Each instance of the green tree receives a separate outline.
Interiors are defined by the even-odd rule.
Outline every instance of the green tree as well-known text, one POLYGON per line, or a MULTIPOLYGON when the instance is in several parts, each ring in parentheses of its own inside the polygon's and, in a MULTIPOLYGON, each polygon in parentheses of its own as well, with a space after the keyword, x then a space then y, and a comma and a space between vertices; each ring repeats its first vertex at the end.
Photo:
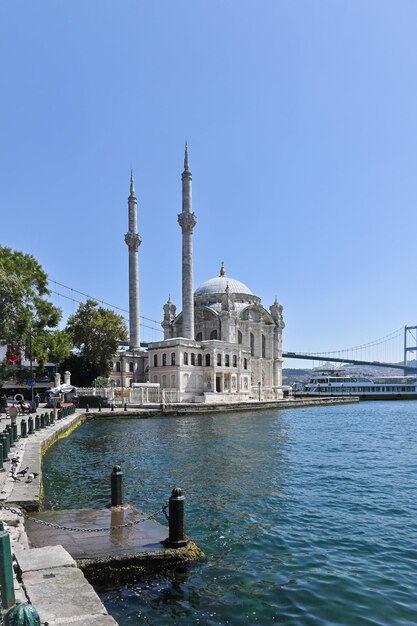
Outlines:
POLYGON ((66 328, 73 345, 78 351, 78 356, 83 360, 91 375, 95 372, 89 381, 89 385, 98 376, 108 377, 110 370, 110 362, 116 353, 120 342, 127 339, 127 330, 124 318, 110 310, 99 306, 94 300, 89 299, 86 303, 81 304, 75 314, 69 317, 66 328))
POLYGON ((61 311, 50 302, 47 298, 50 294, 47 275, 38 262, 33 256, 7 247, 0 246, 0 339, 4 340, 13 345, 18 345, 29 355, 31 350, 33 359, 37 361, 41 370, 46 360, 61 360, 67 357, 70 350, 69 339, 64 336, 63 332, 55 330, 61 318, 61 311))

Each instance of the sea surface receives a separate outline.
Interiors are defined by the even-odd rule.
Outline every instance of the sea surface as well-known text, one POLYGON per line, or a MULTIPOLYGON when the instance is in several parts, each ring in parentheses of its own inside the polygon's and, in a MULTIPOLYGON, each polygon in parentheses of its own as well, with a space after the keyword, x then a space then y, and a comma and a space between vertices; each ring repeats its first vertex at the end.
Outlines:
POLYGON ((124 586, 98 589, 101 599, 120 625, 219 625, 278 624, 284 626, 374 625, 403 626, 417 625, 417 402, 393 401, 340 406, 136 420, 89 421, 52 447, 44 461, 45 509, 98 507, 109 503, 109 476, 114 464, 122 465, 126 499, 152 514, 169 496, 174 485, 182 488, 186 498, 187 533, 202 547, 208 559, 189 569, 141 579, 124 586))

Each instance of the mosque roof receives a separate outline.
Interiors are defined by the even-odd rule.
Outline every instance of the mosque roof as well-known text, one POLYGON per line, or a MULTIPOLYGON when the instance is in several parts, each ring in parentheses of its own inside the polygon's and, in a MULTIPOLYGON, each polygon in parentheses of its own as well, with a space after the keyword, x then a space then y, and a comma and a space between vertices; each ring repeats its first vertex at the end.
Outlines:
POLYGON ((243 283, 236 279, 226 276, 224 272, 224 265, 222 265, 219 276, 209 279, 198 287, 194 295, 198 296, 211 294, 224 293, 228 286, 229 293, 238 294, 254 295, 252 291, 243 283))

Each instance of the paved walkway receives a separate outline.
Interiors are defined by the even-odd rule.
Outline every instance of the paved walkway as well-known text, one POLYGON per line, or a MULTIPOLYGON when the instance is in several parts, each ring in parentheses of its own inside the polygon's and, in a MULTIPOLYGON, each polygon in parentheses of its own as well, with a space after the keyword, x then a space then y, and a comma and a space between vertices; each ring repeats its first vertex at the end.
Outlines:
MULTIPOLYGON (((41 623, 60 626, 117 626, 117 622, 110 616, 92 587, 88 582, 74 560, 62 546, 51 546, 40 548, 30 548, 23 517, 6 509, 0 509, 0 516, 9 532, 15 566, 14 579, 16 602, 30 602, 38 611, 41 623)), ((41 480, 41 460, 42 450, 62 434, 82 419, 83 411, 79 410, 74 414, 66 417, 24 439, 19 439, 11 449, 8 460, 3 463, 4 469, 0 473, 0 504, 19 511, 23 505, 29 509, 36 510, 39 504, 41 480), (11 458, 17 459, 17 471, 29 467, 25 476, 18 476, 18 481, 13 480, 10 471, 11 458), (39 474, 30 481, 26 478, 30 472, 39 474)), ((3 416, 0 422, 0 431, 11 420, 3 416)), ((20 421, 27 418, 17 417, 18 433, 20 433, 20 421)), ((38 414, 44 413, 46 409, 39 409, 38 414)))

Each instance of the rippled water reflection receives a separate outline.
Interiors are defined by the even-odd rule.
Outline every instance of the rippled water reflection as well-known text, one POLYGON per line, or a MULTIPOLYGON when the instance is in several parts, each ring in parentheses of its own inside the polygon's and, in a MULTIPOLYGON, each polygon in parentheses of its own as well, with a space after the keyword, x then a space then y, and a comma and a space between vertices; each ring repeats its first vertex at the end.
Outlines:
POLYGON ((108 504, 109 474, 114 464, 120 464, 124 473, 126 498, 148 512, 156 511, 176 484, 186 493, 187 528, 190 535, 205 551, 209 560, 187 570, 135 582, 126 587, 100 590, 102 599, 121 626, 135 624, 279 624, 288 626, 361 625, 409 626, 417 623, 417 569, 416 404, 412 402, 384 402, 332 407, 236 414, 87 423, 52 448, 44 461, 46 508, 77 508, 108 504))

